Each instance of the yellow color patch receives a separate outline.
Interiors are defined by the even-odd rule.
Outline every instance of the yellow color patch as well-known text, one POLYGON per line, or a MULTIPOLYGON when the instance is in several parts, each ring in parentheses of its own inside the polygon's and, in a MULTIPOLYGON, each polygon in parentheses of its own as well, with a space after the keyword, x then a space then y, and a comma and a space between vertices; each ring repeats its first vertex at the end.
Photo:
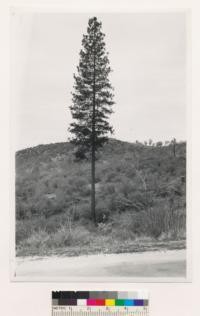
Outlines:
POLYGON ((108 306, 115 306, 115 300, 113 299, 106 299, 105 301, 105 305, 108 306))

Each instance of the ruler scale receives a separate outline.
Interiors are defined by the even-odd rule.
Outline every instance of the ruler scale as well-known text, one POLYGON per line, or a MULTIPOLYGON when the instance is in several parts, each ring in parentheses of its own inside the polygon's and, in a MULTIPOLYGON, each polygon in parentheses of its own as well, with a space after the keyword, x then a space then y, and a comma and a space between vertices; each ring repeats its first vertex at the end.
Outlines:
POLYGON ((74 292, 61 291, 57 292, 52 292, 52 316, 149 316, 149 306, 148 293, 144 291, 132 292, 113 292, 109 291, 99 292, 90 292, 84 291, 74 292))

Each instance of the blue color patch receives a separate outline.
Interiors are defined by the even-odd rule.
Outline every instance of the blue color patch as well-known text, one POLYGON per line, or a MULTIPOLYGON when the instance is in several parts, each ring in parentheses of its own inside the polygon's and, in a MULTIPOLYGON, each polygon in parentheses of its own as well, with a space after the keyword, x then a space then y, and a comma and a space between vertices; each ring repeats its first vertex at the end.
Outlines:
POLYGON ((124 305, 127 306, 134 306, 134 300, 129 299, 125 299, 124 301, 124 305))

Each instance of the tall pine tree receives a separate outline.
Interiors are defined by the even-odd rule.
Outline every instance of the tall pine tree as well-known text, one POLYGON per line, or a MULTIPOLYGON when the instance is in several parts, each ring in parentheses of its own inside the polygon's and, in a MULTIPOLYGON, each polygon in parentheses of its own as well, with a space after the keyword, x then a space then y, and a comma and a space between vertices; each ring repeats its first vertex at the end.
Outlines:
POLYGON ((87 30, 87 34, 83 35, 82 46, 80 53, 80 60, 77 69, 77 73, 74 77, 75 81, 72 102, 70 109, 74 120, 70 125, 69 130, 73 136, 69 139, 71 143, 75 144, 76 148, 75 154, 77 158, 82 159, 88 158, 91 159, 91 214, 94 221, 96 224, 95 199, 95 168, 96 152, 108 139, 108 134, 113 133, 113 129, 108 121, 109 117, 112 112, 113 98, 113 89, 109 80, 109 75, 111 71, 109 64, 108 53, 106 52, 104 39, 105 35, 101 32, 102 24, 95 17, 89 19, 87 30))

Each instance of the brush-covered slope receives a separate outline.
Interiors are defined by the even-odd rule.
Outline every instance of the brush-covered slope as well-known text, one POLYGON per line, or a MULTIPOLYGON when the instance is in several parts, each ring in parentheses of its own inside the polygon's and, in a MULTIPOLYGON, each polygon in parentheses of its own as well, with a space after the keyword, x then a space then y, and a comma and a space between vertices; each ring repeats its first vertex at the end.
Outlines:
POLYGON ((46 252, 50 249, 83 246, 92 249, 92 245, 97 242, 96 238, 101 235, 107 236, 114 243, 119 240, 128 242, 142 236, 153 238, 167 238, 176 239, 185 237, 185 187, 186 165, 186 143, 176 143, 176 155, 174 156, 172 145, 164 146, 146 146, 139 143, 130 143, 111 139, 99 152, 96 164, 96 207, 98 222, 98 227, 93 226, 90 216, 90 161, 75 161, 73 153, 74 147, 68 143, 62 143, 42 145, 16 152, 16 242, 19 253, 36 253, 46 252))

